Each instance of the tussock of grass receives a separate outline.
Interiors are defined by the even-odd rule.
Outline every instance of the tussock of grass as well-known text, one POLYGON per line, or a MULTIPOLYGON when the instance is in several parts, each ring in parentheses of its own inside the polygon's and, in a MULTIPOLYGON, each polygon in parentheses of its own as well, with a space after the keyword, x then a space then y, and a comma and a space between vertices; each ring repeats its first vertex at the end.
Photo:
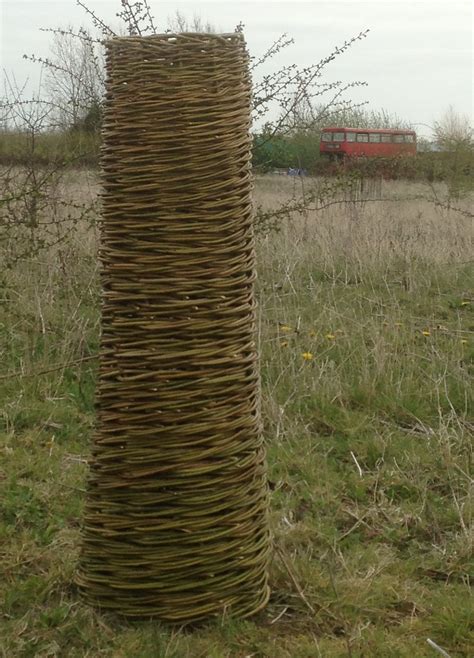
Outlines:
MULTIPOLYGON (((132 624, 84 607, 71 584, 77 554, 87 452, 94 418, 94 360, 72 362, 95 355, 98 343, 98 295, 94 229, 84 224, 67 241, 33 260, 22 260, 3 275, 0 302, 0 344, 4 373, 21 372, 23 377, 0 378, 2 459, 1 476, 2 625, 0 644, 4 656, 224 657, 257 656, 300 658, 319 656, 434 656, 425 639, 431 638, 453 656, 472 656, 469 602, 472 498, 472 378, 474 327, 472 252, 472 228, 469 218, 416 201, 396 204, 331 207, 315 216, 293 217, 278 233, 258 238, 261 361, 264 416, 272 497, 271 517, 276 549, 272 565, 272 600, 259 617, 244 622, 221 620, 192 631, 164 628, 155 622, 132 624), (32 373, 54 369, 39 377, 32 373)), ((291 192, 291 182, 268 178, 256 183, 259 202, 269 205, 291 192)), ((387 185, 387 194, 412 193, 399 183, 387 185)))

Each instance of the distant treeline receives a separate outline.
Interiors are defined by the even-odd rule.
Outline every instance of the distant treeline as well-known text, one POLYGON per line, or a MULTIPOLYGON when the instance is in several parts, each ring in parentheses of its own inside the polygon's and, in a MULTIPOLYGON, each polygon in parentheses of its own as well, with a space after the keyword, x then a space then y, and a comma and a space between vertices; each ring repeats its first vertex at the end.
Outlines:
POLYGON ((40 165, 46 165, 56 164, 60 166, 83 167, 98 167, 100 143, 100 133, 72 129, 67 131, 41 132, 36 133, 7 131, 0 131, 0 165, 30 165, 34 163, 40 165))
MULTIPOLYGON (((433 181, 450 181, 457 179, 462 188, 473 189, 474 156, 472 147, 460 146, 450 151, 438 152, 423 152, 414 157, 360 159, 343 165, 330 162, 319 154, 319 132, 309 133, 298 133, 282 136, 265 133, 253 135, 252 161, 254 172, 267 173, 292 169, 302 170, 311 175, 328 175, 354 169, 367 176, 382 175, 388 178, 403 178, 433 181)), ((100 132, 87 130, 72 129, 64 131, 35 133, 6 131, 0 132, 0 165, 21 165, 30 164, 94 168, 99 166, 100 142, 100 132)))
POLYGON ((360 158, 336 163, 319 154, 319 133, 298 133, 282 136, 263 134, 253 136, 253 169, 260 173, 281 172, 287 170, 301 170, 311 175, 330 175, 355 170, 362 175, 371 176, 382 176, 392 179, 402 179, 436 181, 444 181, 466 190, 474 190, 474 150, 470 145, 463 143, 453 144, 452 148, 439 152, 421 151, 415 156, 403 156, 392 158, 360 158))

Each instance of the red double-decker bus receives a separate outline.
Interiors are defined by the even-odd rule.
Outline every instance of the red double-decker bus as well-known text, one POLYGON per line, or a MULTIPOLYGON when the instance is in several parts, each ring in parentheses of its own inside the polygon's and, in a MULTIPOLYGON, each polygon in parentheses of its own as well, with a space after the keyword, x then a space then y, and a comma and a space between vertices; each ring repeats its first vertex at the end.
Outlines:
POLYGON ((369 129, 338 127, 330 127, 322 129, 320 143, 320 154, 339 159, 347 157, 382 157, 386 158, 404 155, 416 155, 417 148, 416 143, 416 134, 413 130, 390 129, 369 129))

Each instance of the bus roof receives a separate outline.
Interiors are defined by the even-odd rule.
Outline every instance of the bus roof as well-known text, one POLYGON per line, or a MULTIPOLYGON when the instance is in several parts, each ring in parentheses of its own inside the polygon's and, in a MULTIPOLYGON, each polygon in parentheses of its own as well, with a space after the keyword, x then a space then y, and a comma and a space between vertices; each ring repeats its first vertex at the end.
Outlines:
POLYGON ((327 128, 322 128, 322 132, 326 131, 335 132, 337 131, 342 132, 364 132, 381 133, 390 134, 394 133, 398 134, 403 133, 415 134, 415 131, 410 129, 389 129, 367 128, 341 127, 325 127, 327 128))

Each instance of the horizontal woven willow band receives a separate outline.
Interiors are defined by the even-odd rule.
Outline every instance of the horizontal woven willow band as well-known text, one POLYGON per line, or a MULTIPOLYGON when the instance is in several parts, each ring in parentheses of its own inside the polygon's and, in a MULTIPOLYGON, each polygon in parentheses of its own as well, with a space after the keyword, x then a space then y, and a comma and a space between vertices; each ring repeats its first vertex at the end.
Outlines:
POLYGON ((102 152, 103 218, 101 229, 102 296, 102 331, 99 369, 97 430, 94 438, 77 581, 87 602, 129 616, 152 616, 182 624, 221 614, 248 616, 262 608, 268 599, 267 568, 269 549, 266 476, 259 407, 259 382, 255 341, 254 264, 250 167, 250 88, 247 54, 242 34, 227 35, 191 34, 114 38, 106 44, 107 80, 102 152))

